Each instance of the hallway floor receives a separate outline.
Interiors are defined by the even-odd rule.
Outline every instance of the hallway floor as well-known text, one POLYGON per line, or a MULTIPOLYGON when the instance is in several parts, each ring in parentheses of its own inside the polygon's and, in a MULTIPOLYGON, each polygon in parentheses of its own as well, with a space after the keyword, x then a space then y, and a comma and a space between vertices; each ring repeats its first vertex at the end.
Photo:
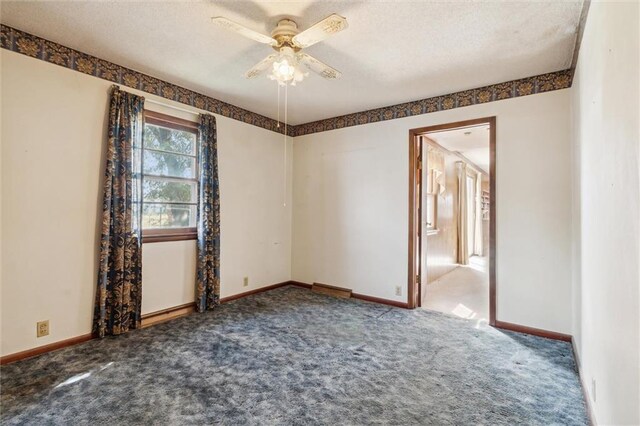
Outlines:
POLYGON ((427 286, 427 293, 423 304, 423 308, 450 314, 467 319, 471 319, 480 323, 487 323, 489 318, 489 290, 488 257, 483 257, 474 256, 470 258, 469 265, 459 266, 427 286))

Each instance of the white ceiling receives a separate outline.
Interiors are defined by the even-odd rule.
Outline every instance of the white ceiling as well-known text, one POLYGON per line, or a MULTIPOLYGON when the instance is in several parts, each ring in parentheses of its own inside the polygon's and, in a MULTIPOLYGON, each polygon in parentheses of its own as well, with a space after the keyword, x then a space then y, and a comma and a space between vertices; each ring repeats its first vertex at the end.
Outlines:
POLYGON ((490 146, 489 125, 483 125, 430 133, 426 136, 450 151, 457 152, 461 154, 488 174, 490 169, 490 146))
POLYGON ((349 28, 324 42, 306 49, 308 53, 341 71, 343 75, 339 81, 327 81, 314 74, 289 93, 289 123, 296 124, 482 86, 568 68, 571 63, 582 1, 455 1, 445 2, 415 1, 150 1, 146 2, 132 1, 2 1, 0 13, 2 23, 110 61, 154 76, 273 118, 277 116, 275 83, 264 78, 245 80, 244 72, 272 51, 270 47, 248 40, 210 23, 211 16, 223 15, 267 35, 282 17, 292 17, 303 30, 333 12, 348 18, 349 28))

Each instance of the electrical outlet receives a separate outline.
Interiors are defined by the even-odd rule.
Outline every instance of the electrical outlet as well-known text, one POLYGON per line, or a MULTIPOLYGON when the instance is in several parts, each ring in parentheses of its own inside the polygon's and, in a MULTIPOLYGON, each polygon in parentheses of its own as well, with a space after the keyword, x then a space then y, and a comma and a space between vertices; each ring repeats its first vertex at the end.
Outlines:
POLYGON ((50 321, 47 320, 43 321, 37 322, 37 338, 49 335, 49 322, 50 321))
POLYGON ((402 286, 396 286, 396 288, 395 292, 396 296, 402 296, 402 286))
POLYGON ((244 277, 243 284, 244 287, 247 287, 249 284, 249 277, 244 277))
POLYGON ((593 402, 596 402, 596 382, 595 378, 592 378, 592 395, 593 402))

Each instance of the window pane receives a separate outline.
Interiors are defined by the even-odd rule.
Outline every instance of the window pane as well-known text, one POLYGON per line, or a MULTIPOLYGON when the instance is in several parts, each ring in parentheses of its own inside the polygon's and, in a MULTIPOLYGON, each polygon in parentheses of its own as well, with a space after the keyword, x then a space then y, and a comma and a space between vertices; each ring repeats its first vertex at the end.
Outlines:
POLYGON ((144 135, 144 147, 147 148, 184 154, 192 155, 196 156, 196 134, 191 132, 167 128, 146 123, 144 135))
POLYGON ((142 219, 144 229, 161 228, 171 228, 196 227, 196 206, 192 205, 168 204, 144 204, 142 219))
POLYGON ((160 179, 146 176, 144 180, 143 185, 143 200, 146 201, 182 202, 187 203, 197 203, 197 184, 194 182, 188 182, 174 181, 166 179, 160 179))
POLYGON ((143 167, 144 174, 151 174, 163 176, 191 178, 195 178, 195 158, 181 155, 144 150, 143 167))

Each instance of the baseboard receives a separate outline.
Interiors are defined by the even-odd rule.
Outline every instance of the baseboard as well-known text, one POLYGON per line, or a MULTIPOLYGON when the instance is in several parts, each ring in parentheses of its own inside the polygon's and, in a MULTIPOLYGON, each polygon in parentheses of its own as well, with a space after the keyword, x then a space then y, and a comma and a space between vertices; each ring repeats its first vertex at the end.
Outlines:
POLYGON ((318 283, 313 283, 311 290, 316 293, 322 294, 334 297, 345 298, 347 299, 352 297, 352 290, 340 287, 338 287, 326 284, 318 283))
POLYGON ((356 293, 352 293, 353 298, 362 300, 375 303, 383 304, 396 307, 408 309, 408 303, 402 302, 381 298, 356 293))
POLYGON ((592 426, 597 426, 593 409, 592 405, 590 401, 590 396, 587 385, 582 374, 581 364, 575 341, 573 337, 571 339, 571 343, 574 359, 576 366, 581 386, 583 397, 585 404, 587 412, 589 423, 592 426))
POLYGON ((571 342, 573 336, 566 334, 561 333, 535 328, 521 325, 507 322, 501 321, 496 320, 494 327, 497 328, 512 331, 528 334, 551 339, 564 341, 571 342))
POLYGON ((25 359, 71 346, 91 340, 94 336, 90 333, 56 342, 34 348, 0 357, 0 365, 2 365, 25 359))
MULTIPOLYGON (((93 334, 86 334, 19 352, 0 357, 0 365, 6 364, 18 361, 88 341, 93 338, 93 334)), ((145 328, 156 324, 174 319, 195 312, 196 308, 195 302, 185 304, 157 311, 142 315, 141 322, 141 328, 145 328)), ((228 297, 221 300, 221 303, 223 303, 253 294, 270 290, 290 284, 299 285, 303 283, 297 284, 287 281, 281 283, 228 297)))
POLYGON ((313 288, 312 287, 312 284, 296 281, 289 281, 289 284, 295 286, 302 288, 309 289, 313 288))
POLYGON ((268 291, 272 290, 291 284, 291 281, 285 281, 283 282, 263 287, 245 292, 237 294, 220 299, 220 303, 225 303, 241 298, 268 291))
MULTIPOLYGON (((375 303, 383 304, 396 307, 408 309, 408 304, 405 302, 401 302, 388 299, 381 298, 355 293, 351 293, 351 297, 357 299, 375 303)), ((303 288, 312 289, 312 284, 296 281, 290 281, 289 284, 303 288)), ((331 286, 337 288, 342 288, 340 287, 331 286)))
POLYGON ((186 304, 181 305, 165 309, 142 315, 141 320, 141 328, 145 328, 153 325, 167 321, 190 314, 196 311, 196 302, 191 302, 186 304))
MULTIPOLYGON (((25 359, 71 346, 91 340, 94 336, 91 333, 67 339, 41 346, 12 354, 7 355, 0 358, 0 365, 2 365, 25 359)), ((153 325, 195 312, 195 302, 186 304, 142 315, 141 322, 141 328, 145 328, 153 325)))
MULTIPOLYGON (((21 360, 88 341, 93 338, 92 333, 56 342, 16 353, 7 355, 0 358, 0 364, 5 364, 21 360)), ((190 303, 169 308, 142 315, 142 329, 147 327, 193 313, 196 309, 195 301, 190 303)), ((223 298, 219 302, 225 303, 248 296, 272 290, 289 285, 307 289, 311 289, 313 285, 302 282, 296 281, 286 281, 279 283, 263 287, 223 298)), ((352 297, 358 299, 403 308, 408 308, 406 303, 354 293, 352 293, 352 297)))

